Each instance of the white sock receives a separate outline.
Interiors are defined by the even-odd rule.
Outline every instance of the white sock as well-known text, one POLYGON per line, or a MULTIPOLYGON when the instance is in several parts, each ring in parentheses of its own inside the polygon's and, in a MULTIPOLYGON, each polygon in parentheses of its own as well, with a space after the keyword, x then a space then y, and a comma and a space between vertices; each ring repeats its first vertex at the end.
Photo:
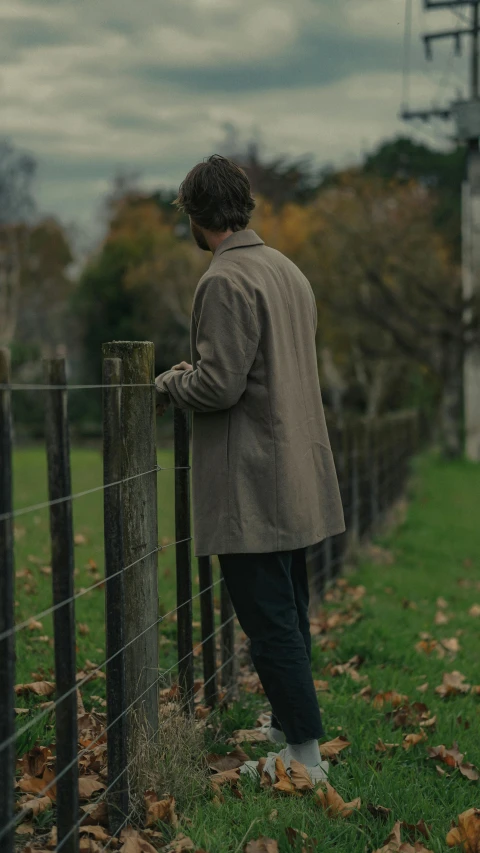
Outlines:
POLYGON ((300 744, 287 744, 287 756, 294 759, 308 767, 312 767, 321 763, 321 757, 318 742, 316 739, 312 739, 300 744))
POLYGON ((270 726, 270 734, 272 741, 277 743, 281 743, 285 742, 285 737, 284 732, 272 726, 270 726))

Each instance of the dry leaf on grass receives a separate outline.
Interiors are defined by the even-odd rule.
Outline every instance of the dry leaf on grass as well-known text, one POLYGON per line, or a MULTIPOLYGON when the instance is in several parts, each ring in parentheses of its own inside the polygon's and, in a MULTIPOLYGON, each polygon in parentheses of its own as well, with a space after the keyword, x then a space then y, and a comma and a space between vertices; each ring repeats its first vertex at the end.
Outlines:
POLYGON ((441 645, 434 639, 427 639, 425 638, 415 644, 415 648, 418 652, 423 653, 429 655, 435 650, 437 657, 442 658, 445 656, 445 651, 441 645))
POLYGON ((350 746, 352 744, 343 736, 339 736, 334 739, 325 743, 321 744, 319 748, 322 758, 329 758, 337 756, 342 750, 350 746))
POLYGON ((240 779, 239 769, 232 769, 218 772, 211 776, 210 781, 214 791, 218 795, 220 786, 228 784, 233 787, 236 786, 240 779))
POLYGON ((386 752, 393 749, 397 748, 401 745, 397 743, 384 743, 382 739, 379 739, 375 746, 375 752, 386 752))
POLYGON ((460 645, 456 636, 451 638, 445 638, 440 641, 442 645, 445 649, 455 655, 460 649, 460 645))
POLYGON ((154 847, 143 837, 141 833, 129 827, 123 829, 120 835, 120 841, 122 845, 120 849, 120 853, 157 853, 154 847))
POLYGON ((97 841, 108 841, 111 837, 109 833, 107 833, 103 827, 98 825, 82 825, 79 829, 79 836, 85 835, 93 838, 97 841))
POLYGON ((320 787, 316 790, 316 797, 320 805, 330 816, 347 818, 357 809, 361 808, 361 799, 357 798, 347 804, 334 788, 327 782, 322 782, 320 787))
POLYGON ((30 693, 34 693, 35 695, 46 696, 52 695, 55 691, 55 683, 47 681, 37 681, 27 684, 19 684, 15 686, 15 691, 16 695, 24 695, 30 693))
POLYGON ((266 733, 261 732, 259 728, 253 728, 255 729, 239 730, 234 731, 232 737, 227 740, 227 744, 238 744, 244 742, 263 742, 268 740, 266 733))
POLYGON ((22 765, 25 775, 32 776, 41 776, 48 762, 53 760, 53 755, 51 749, 45 746, 35 746, 25 754, 21 760, 22 765))
POLYGON ((459 815, 458 820, 458 826, 451 829, 446 837, 446 842, 449 847, 453 847, 462 845, 462 853, 478 853, 480 850, 480 809, 475 808, 471 808, 459 815))
POLYGON ((19 835, 30 835, 34 833, 34 828, 32 824, 24 823, 16 826, 15 829, 15 833, 19 835))
POLYGON ((244 853, 279 853, 278 843, 273 839, 263 836, 262 836, 247 843, 244 848, 244 853))
POLYGON ((99 824, 104 826, 108 826, 108 812, 106 803, 103 801, 99 803, 92 803, 82 806, 81 809, 86 816, 82 816, 82 825, 99 824))
POLYGON ((146 826, 150 826, 158 821, 168 823, 176 828, 179 822, 175 810, 175 800, 173 796, 159 800, 155 791, 148 791, 144 794, 146 810, 146 818, 145 822, 146 826))
POLYGON ((480 606, 479 604, 475 604, 470 607, 468 614, 474 617, 479 617, 480 615, 480 606))
POLYGON ((428 748, 428 757, 444 763, 449 767, 456 768, 467 778, 472 781, 477 781, 480 777, 480 775, 476 767, 472 764, 463 760, 464 756, 458 749, 458 745, 455 741, 451 749, 447 749, 443 744, 436 747, 428 748))
POLYGON ((450 617, 441 610, 438 610, 435 615, 434 621, 435 625, 440 626, 448 623, 450 619, 450 617))
POLYGON ((272 787, 281 792, 292 794, 296 791, 295 786, 287 773, 285 766, 282 760, 278 757, 275 761, 275 771, 277 780, 272 787))
POLYGON ((301 848, 301 853, 315 853, 319 850, 317 838, 310 838, 305 832, 292 827, 286 827, 285 832, 290 845, 296 849, 298 849, 297 845, 300 841, 303 842, 301 848))
POLYGON ((428 682, 425 682, 425 683, 417 687, 416 689, 418 692, 425 693, 428 689, 429 685, 428 682))
POLYGON ((402 842, 401 837, 401 828, 406 825, 403 822, 397 821, 394 826, 390 834, 382 847, 375 851, 375 853, 431 853, 422 843, 417 841, 413 845, 408 842, 402 842))
POLYGON ((400 706, 408 702, 409 697, 405 694, 401 694, 395 691, 388 691, 383 693, 378 693, 374 698, 372 703, 374 708, 382 708, 386 704, 391 704, 395 708, 400 706))
POLYGON ((52 785, 48 787, 55 777, 55 773, 53 769, 45 766, 43 773, 41 778, 35 777, 25 774, 17 783, 20 790, 27 794, 45 794, 50 800, 55 800, 56 796, 56 786, 52 785))
POLYGON ((52 799, 46 795, 42 797, 23 798, 18 802, 21 808, 32 812, 32 816, 35 817, 52 807, 52 799))
POLYGON ((427 739, 426 733, 423 731, 419 733, 408 734, 404 737, 402 745, 405 750, 409 749, 413 746, 415 746, 427 739))
POLYGON ((329 683, 327 680, 315 679, 314 682, 315 690, 318 692, 325 692, 329 690, 329 683))
POLYGON ((301 763, 292 758, 290 761, 290 778, 296 790, 301 791, 310 790, 314 787, 309 774, 304 764, 301 763))
POLYGON ((238 746, 235 749, 225 755, 211 753, 207 755, 208 767, 218 772, 222 772, 226 770, 232 770, 237 768, 244 764, 250 757, 238 746))
POLYGON ((380 805, 376 805, 369 803, 366 808, 373 817, 385 822, 389 820, 391 814, 392 808, 384 807, 380 805))
POLYGON ((443 675, 442 684, 435 688, 435 692, 444 698, 449 696, 467 693, 470 689, 470 684, 465 683, 465 676, 457 670, 450 673, 446 673, 443 675))
POLYGON ((105 785, 96 774, 80 776, 79 781, 79 795, 80 799, 89 799, 97 792, 105 789, 105 785))

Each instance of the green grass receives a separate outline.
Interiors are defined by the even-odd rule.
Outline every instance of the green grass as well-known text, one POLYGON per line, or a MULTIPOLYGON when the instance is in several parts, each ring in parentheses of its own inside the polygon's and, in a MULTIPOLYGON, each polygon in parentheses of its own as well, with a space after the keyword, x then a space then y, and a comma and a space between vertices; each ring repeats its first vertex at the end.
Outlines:
MULTIPOLYGON (((330 680, 330 692, 318 694, 328 739, 343 733, 352 744, 331 768, 330 782, 347 802, 360 795, 363 808, 348 820, 330 820, 316 804, 314 796, 291 797, 262 790, 251 780, 241 777, 242 800, 225 787, 223 805, 216 805, 208 798, 193 802, 183 815, 191 820, 181 827, 207 853, 240 853, 246 841, 264 834, 277 840, 281 853, 293 850, 284 831, 290 825, 317 839, 317 849, 339 853, 369 853, 381 847, 396 818, 413 824, 423 818, 433 833, 426 846, 435 853, 446 851, 445 836, 456 815, 473 806, 480 806, 479 782, 470 782, 455 770, 440 778, 435 769, 435 761, 427 760, 426 746, 458 743, 467 760, 480 767, 480 696, 464 695, 443 700, 434 691, 444 673, 459 669, 471 684, 480 684, 480 619, 467 614, 473 602, 480 604, 480 468, 465 462, 447 463, 431 453, 416 461, 411 500, 401 523, 377 541, 393 555, 393 564, 378 564, 364 557, 347 581, 366 586, 360 622, 330 632, 337 647, 324 652, 314 636, 313 662, 314 676, 330 680), (401 748, 388 755, 374 751, 378 740, 401 743, 403 734, 419 728, 393 730, 384 710, 353 696, 368 682, 374 694, 392 689, 408 695, 411 701, 423 701, 437 718, 436 731, 428 731, 428 740, 407 751, 401 748), (454 658, 423 654, 414 649, 421 632, 429 632, 436 640, 458 636, 461 648, 454 658), (368 679, 357 684, 347 675, 330 677, 327 664, 345 662, 356 653, 364 659, 358 671, 368 679), (434 624, 437 596, 447 599, 450 621, 441 627, 434 624), (372 817, 365 807, 369 802, 393 809, 386 824, 372 817), (428 681, 427 693, 419 693, 416 688, 428 681)), ((48 517, 43 511, 17 518, 16 569, 30 568, 33 578, 17 579, 18 619, 24 619, 51 603, 50 579, 39 571, 49 561, 48 517), (32 593, 22 588, 24 584, 35 587, 32 593)), ((88 544, 77 547, 78 589, 93 582, 88 562, 91 557, 102 573, 102 494, 75 501, 75 530, 85 535, 88 544)), ((225 713, 216 716, 214 729, 208 729, 208 746, 218 753, 231 750, 225 741, 235 729, 253 727, 258 713, 268 707, 264 696, 246 694, 225 713)), ((87 658, 98 663, 103 659, 103 590, 98 590, 77 601, 77 622, 89 624, 89 634, 78 637, 79 667, 87 658)), ((16 505, 23 506, 45 499, 45 462, 40 450, 23 450, 15 458, 16 505)), ((52 649, 34 637, 52 634, 50 621, 44 618, 42 631, 22 632, 17 645, 19 680, 30 680, 34 671, 51 677, 52 649)), ((73 454, 74 492, 101 484, 101 456, 93 450, 76 450, 73 454)), ((159 534, 173 539, 173 472, 159 472, 159 534)), ((175 605, 174 548, 159 556, 159 586, 161 606, 169 610, 175 605)), ((162 663, 175 660, 174 625, 165 623, 160 630, 172 642, 162 646, 162 663)), ((250 757, 260 757, 274 746, 243 744, 250 757)), ((85 698, 102 690, 103 682, 88 684, 85 698)), ((169 452, 159 453, 159 464, 172 464, 169 452)), ((326 604, 327 612, 341 606, 334 602, 326 604)))
MULTIPOLYGON (((52 605, 52 577, 44 571, 50 566, 49 509, 41 509, 15 517, 16 619, 19 623, 37 616, 52 605)), ((81 544, 75 546, 75 593, 98 583, 104 575, 103 491, 98 491, 73 500, 74 532, 85 537, 81 544)), ((16 683, 26 683, 35 680, 54 680, 53 670, 54 662, 52 615, 40 617, 41 627, 24 628, 16 635, 16 683)), ((105 658, 104 587, 98 586, 93 591, 80 596, 76 601, 77 643, 77 666, 80 671, 88 660, 100 665, 105 658)), ((14 505, 16 509, 39 504, 47 500, 47 476, 45 452, 41 447, 16 450, 14 457, 14 505)), ((103 479, 102 457, 99 449, 72 449, 72 492, 77 493, 101 486, 103 479)), ((159 541, 166 544, 175 540, 174 513, 174 470, 158 471, 158 520, 159 541)), ((176 605, 175 566, 175 546, 169 546, 158 554, 160 614, 169 613, 176 605)), ((176 624, 167 619, 161 629, 161 667, 167 669, 176 661, 176 624)), ((81 689, 86 709, 103 707, 95 697, 105 698, 104 681, 95 678, 81 689)), ((21 754, 30 747, 44 727, 42 722, 40 729, 36 726, 19 738, 17 751, 21 754)), ((157 455, 158 464, 167 468, 173 466, 173 451, 163 448, 157 455)), ((18 697, 16 707, 38 707, 39 701, 36 697, 18 697)), ((193 559, 193 595, 198 592, 198 573, 193 559)), ((200 620, 199 600, 193 602, 194 621, 200 620)), ((30 718, 22 715, 17 718, 17 725, 22 728, 30 718)), ((218 567, 214 561, 214 578, 218 578, 218 567)), ((194 632, 195 641, 201 638, 197 627, 194 632)), ((219 607, 218 595, 215 589, 215 606, 219 607)), ((195 665, 202 665, 199 658, 195 665)))
MULTIPOLYGON (((385 712, 353 696, 368 681, 356 683, 347 675, 330 678, 331 692, 318 694, 328 739, 343 733, 353 744, 341 754, 341 761, 331 767, 330 781, 347 802, 360 795, 363 808, 348 820, 330 820, 315 803, 314 795, 297 799, 264 791, 249 780, 241 783, 242 801, 224 788, 225 803, 219 807, 208 803, 192 809, 193 828, 189 833, 197 845, 213 853, 233 852, 246 833, 248 839, 264 835, 277 839, 281 853, 291 851, 284 829, 290 825, 317 839, 319 850, 334 850, 338 853, 364 853, 381 847, 396 819, 413 824, 423 818, 433 833, 426 846, 436 853, 446 850, 445 837, 452 820, 469 807, 480 806, 479 782, 470 782, 454 769, 449 777, 436 774, 435 761, 427 760, 426 747, 457 742, 466 759, 480 767, 480 696, 465 695, 443 700, 433 690, 441 683, 443 673, 459 669, 471 684, 480 684, 480 619, 467 614, 472 602, 480 603, 480 526, 477 519, 480 502, 480 467, 464 463, 446 463, 432 455, 418 461, 414 481, 414 495, 402 524, 378 541, 394 555, 393 565, 379 565, 363 560, 348 582, 366 585, 362 619, 352 626, 331 632, 338 645, 328 652, 321 651, 314 637, 313 669, 316 678, 329 678, 327 663, 345 662, 356 653, 364 657, 358 673, 368 676, 373 694, 394 689, 409 696, 411 702, 422 700, 437 717, 436 731, 428 733, 428 741, 406 751, 400 747, 390 755, 375 752, 377 740, 401 743, 403 734, 420 729, 393 730, 385 712), (438 640, 458 635, 461 648, 454 659, 437 659, 434 651, 429 657, 414 648, 424 630, 438 640), (437 596, 446 598, 451 619, 447 625, 434 625, 437 596), (385 824, 372 817, 366 809, 368 803, 379 804, 392 809, 391 819, 385 824), (428 692, 421 694, 415 688, 428 681, 428 692), (459 580, 470 580, 472 587, 459 586, 459 580), (406 599, 417 607, 405 607, 406 599), (269 818, 275 808, 279 816, 269 818)), ((218 734, 224 742, 234 728, 254 725, 257 712, 266 706, 260 697, 250 697, 242 717, 241 704, 229 712, 218 734)), ((243 746, 252 757, 260 757, 274 746, 243 746)), ((329 604, 326 609, 333 610, 339 605, 329 604)))

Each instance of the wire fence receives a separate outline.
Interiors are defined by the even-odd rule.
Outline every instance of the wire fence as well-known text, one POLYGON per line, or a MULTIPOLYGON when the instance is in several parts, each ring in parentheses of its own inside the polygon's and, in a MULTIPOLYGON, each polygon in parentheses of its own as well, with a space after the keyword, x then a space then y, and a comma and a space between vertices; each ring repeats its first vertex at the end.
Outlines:
MULTIPOLYGON (((211 557, 198 557, 199 592, 193 595, 190 517, 190 414, 174 409, 174 466, 162 467, 156 462, 154 359, 152 343, 105 344, 102 385, 67 386, 64 359, 45 361, 45 383, 36 387, 11 384, 7 351, 0 351, 0 675, 3 690, 0 694, 0 848, 8 853, 14 850, 16 828, 32 810, 28 803, 16 805, 14 787, 17 747, 24 737, 37 731, 39 724, 55 715, 55 773, 35 795, 41 799, 55 789, 57 849, 77 853, 80 828, 89 815, 81 815, 79 797, 79 762, 96 745, 107 742, 107 785, 95 802, 107 804, 110 831, 115 837, 130 820, 134 811, 130 775, 140 747, 139 732, 148 731, 148 742, 154 742, 160 731, 159 685, 171 675, 178 693, 176 712, 196 718, 195 666, 202 666, 201 700, 209 712, 209 722, 238 692, 239 655, 248 648, 248 641, 236 642, 235 615, 223 578, 214 579, 211 557), (42 391, 46 398, 45 440, 48 476, 48 501, 14 509, 12 494, 12 394, 24 389, 42 391), (50 521, 52 605, 16 623, 15 619, 14 518, 48 508, 50 521), (15 643, 32 622, 52 615, 54 632, 55 700, 18 726, 15 719, 15 643), (74 494, 71 486, 68 393, 79 388, 103 389, 103 484, 74 494), (103 493, 105 577, 77 592, 74 588, 74 556, 73 501, 97 492, 103 493), (106 658, 78 678, 76 662, 76 603, 83 595, 104 589, 106 658), (85 747, 79 744, 78 700, 80 688, 105 669, 106 677, 106 722, 85 747), (174 470, 175 540, 165 545, 158 541, 157 476, 162 470, 174 470), (158 553, 175 546, 176 606, 165 614, 158 611, 158 553), (159 643, 162 622, 176 617, 176 657, 172 667, 160 668, 159 643), (193 602, 199 598, 201 642, 193 644, 193 602), (217 626, 214 589, 219 586, 220 622, 217 626)), ((387 511, 402 494, 410 460, 422 437, 416 412, 401 412, 374 419, 353 418, 341 423, 331 420, 329 430, 342 496, 348 532, 309 548, 308 561, 313 592, 320 597, 341 571, 348 549, 375 531, 387 511)))

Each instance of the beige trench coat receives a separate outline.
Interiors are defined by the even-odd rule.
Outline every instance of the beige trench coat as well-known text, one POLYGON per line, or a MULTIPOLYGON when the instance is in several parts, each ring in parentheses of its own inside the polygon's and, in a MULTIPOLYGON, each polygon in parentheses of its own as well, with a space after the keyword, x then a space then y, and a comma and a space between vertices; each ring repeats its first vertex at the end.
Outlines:
POLYGON ((325 420, 318 374, 315 340, 317 314, 315 298, 309 282, 293 262, 267 245, 250 229, 233 233, 217 247, 208 270, 200 280, 194 295, 191 323, 191 369, 165 371, 155 380, 160 399, 194 412, 192 431, 192 486, 195 556, 229 553, 268 552, 305 547, 345 530, 341 498, 325 420))

